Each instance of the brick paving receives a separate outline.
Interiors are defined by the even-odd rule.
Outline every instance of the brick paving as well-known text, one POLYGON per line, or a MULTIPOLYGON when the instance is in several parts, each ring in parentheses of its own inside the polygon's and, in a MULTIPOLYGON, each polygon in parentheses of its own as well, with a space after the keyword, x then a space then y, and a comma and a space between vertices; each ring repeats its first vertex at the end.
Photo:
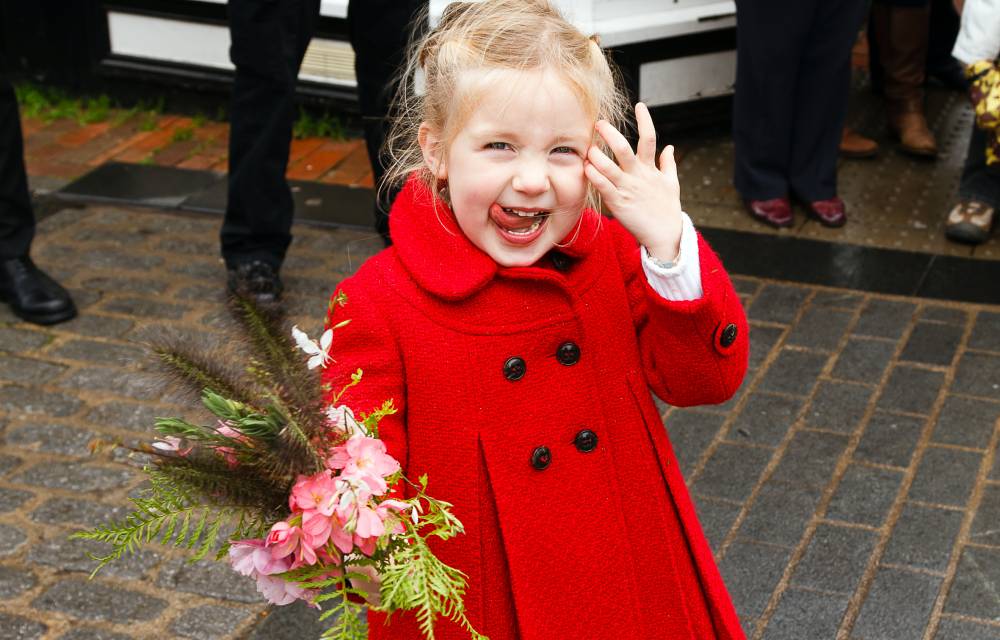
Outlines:
MULTIPOLYGON (((1000 423, 1000 308, 888 296, 736 277, 753 330, 751 369, 738 395, 724 405, 684 409, 662 406, 664 417, 749 638, 776 639, 1000 639, 1000 423)), ((315 615, 301 608, 266 611, 249 583, 216 563, 185 564, 172 549, 155 548, 86 581, 93 545, 66 539, 72 531, 121 515, 128 496, 140 484, 139 461, 123 455, 92 456, 93 441, 149 439, 154 416, 191 412, 158 390, 141 344, 168 331, 205 345, 217 344, 225 314, 222 307, 224 271, 216 252, 217 218, 98 206, 63 210, 41 221, 35 258, 72 289, 82 311, 79 319, 47 329, 20 322, 0 305, 0 638, 79 640, 143 638, 301 638, 315 636, 315 615)), ((292 319, 312 332, 320 328, 329 290, 381 246, 371 233, 299 226, 285 267, 292 319)))

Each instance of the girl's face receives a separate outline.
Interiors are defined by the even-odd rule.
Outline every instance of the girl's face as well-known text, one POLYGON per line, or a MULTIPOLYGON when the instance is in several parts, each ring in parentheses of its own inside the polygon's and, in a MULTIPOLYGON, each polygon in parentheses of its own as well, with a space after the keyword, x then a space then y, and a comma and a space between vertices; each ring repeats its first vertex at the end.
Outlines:
POLYGON ((571 88, 552 71, 510 71, 491 77, 476 106, 451 142, 442 149, 438 132, 425 122, 419 136, 426 163, 439 180, 447 180, 451 205, 459 226, 469 240, 503 267, 531 266, 573 230, 580 216, 588 188, 583 165, 593 135, 594 121, 571 88))

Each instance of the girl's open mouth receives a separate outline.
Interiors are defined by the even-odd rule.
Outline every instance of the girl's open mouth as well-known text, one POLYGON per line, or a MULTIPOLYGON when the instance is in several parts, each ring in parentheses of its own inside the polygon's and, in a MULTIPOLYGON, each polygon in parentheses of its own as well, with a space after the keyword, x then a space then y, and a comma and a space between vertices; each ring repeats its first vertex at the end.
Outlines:
POLYGON ((489 210, 489 216, 503 239, 510 243, 520 245, 528 244, 535 240, 541 233, 551 211, 537 208, 510 208, 494 203, 489 210))

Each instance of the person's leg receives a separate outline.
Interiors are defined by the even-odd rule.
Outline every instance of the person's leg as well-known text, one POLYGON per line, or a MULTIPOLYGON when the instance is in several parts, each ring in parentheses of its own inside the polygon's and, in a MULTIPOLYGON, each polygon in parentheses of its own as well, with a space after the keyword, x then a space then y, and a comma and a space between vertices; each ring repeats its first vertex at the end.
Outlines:
POLYGON ((236 69, 231 100, 228 191, 227 208, 220 235, 223 258, 230 269, 255 261, 266 263, 276 271, 280 268, 291 239, 293 200, 285 177, 295 114, 294 96, 299 67, 318 19, 319 0, 230 0, 228 7, 232 43, 230 55, 236 69))
POLYGON ((23 157, 23 142, 16 96, 10 83, 4 76, 0 76, 0 301, 8 304, 16 315, 25 320, 40 324, 53 324, 74 318, 77 310, 67 291, 34 265, 30 257, 30 249, 35 230, 34 217, 29 195, 23 157))
POLYGON ((389 128, 389 114, 397 87, 397 77, 405 60, 406 49, 412 29, 420 26, 413 24, 426 0, 352 0, 348 6, 348 25, 351 43, 355 54, 355 65, 360 109, 363 120, 365 140, 373 174, 376 193, 374 212, 375 227, 386 243, 390 244, 388 215, 392 202, 403 185, 382 185, 387 166, 381 150, 389 128))
MULTIPOLYGON (((837 195, 836 176, 839 146, 849 99, 851 71, 850 63, 851 49, 862 24, 865 0, 828 0, 819 3, 799 70, 794 96, 796 109, 792 123, 792 144, 789 177, 791 189, 797 197, 808 203, 832 199, 837 195)), ((820 218, 822 223, 838 226, 846 220, 842 215, 828 220, 820 218)))

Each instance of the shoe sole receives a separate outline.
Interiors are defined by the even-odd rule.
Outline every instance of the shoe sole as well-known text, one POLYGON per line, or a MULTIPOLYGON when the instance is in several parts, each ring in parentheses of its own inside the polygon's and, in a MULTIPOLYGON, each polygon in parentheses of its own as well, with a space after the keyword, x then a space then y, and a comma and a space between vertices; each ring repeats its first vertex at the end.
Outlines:
POLYGON ((52 325, 67 321, 77 316, 77 311, 75 307, 55 313, 45 314, 32 314, 21 311, 11 305, 8 305, 13 313, 18 317, 28 322, 41 325, 52 325))
POLYGON ((831 223, 807 208, 806 214, 809 218, 814 220, 823 226, 829 228, 839 228, 844 226, 847 222, 847 217, 842 218, 839 223, 831 223))
POLYGON ((945 228, 945 236, 949 239, 963 244, 976 245, 981 244, 987 241, 989 237, 989 233, 974 225, 964 224, 949 226, 945 228))

